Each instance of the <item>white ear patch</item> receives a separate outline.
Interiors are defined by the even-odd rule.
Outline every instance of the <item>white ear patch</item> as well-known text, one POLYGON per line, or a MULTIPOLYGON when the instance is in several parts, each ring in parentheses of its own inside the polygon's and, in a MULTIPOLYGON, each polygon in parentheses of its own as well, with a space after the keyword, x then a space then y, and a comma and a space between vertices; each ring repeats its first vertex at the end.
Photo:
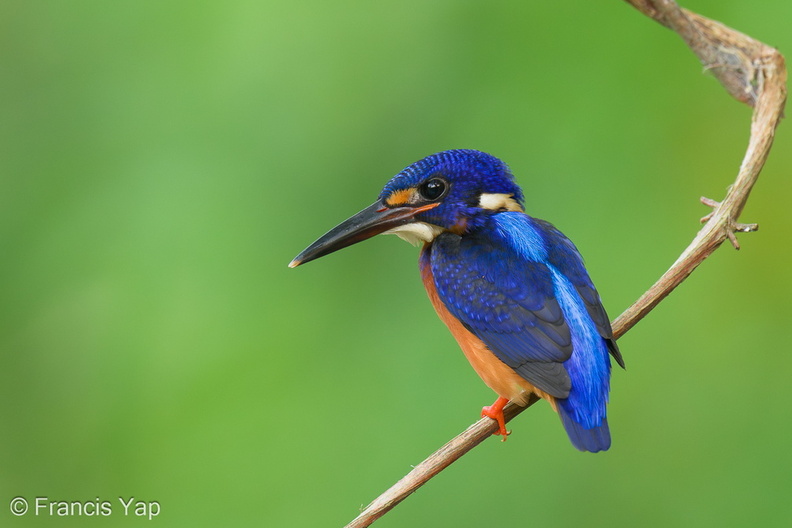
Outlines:
POLYGON ((508 211, 516 211, 520 212, 525 211, 515 199, 514 199, 512 194, 494 193, 481 193, 479 201, 479 207, 486 209, 497 211, 503 210, 508 211))
POLYGON ((441 227, 423 222, 412 222, 387 230, 382 234, 394 234, 398 236, 402 239, 414 245, 418 245, 422 242, 430 243, 433 239, 445 230, 441 227))

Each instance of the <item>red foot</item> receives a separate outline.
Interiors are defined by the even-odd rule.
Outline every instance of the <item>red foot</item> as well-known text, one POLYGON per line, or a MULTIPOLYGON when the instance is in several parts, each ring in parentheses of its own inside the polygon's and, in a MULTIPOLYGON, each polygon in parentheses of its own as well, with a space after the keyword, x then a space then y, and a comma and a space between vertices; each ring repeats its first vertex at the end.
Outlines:
POLYGON ((497 421, 500 429, 492 434, 503 436, 502 441, 506 441, 507 437, 510 433, 505 427, 505 419, 503 413, 504 406, 510 401, 507 398, 500 397, 490 406, 486 406, 482 408, 482 417, 485 416, 497 421))

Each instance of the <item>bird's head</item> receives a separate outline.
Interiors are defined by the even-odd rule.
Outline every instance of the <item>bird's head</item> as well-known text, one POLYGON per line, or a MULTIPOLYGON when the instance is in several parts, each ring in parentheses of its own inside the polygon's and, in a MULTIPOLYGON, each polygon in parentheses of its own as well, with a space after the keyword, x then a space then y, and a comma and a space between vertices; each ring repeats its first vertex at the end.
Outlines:
POLYGON ((430 242, 439 234, 445 231, 463 234, 477 227, 489 215, 504 211, 523 211, 523 196, 507 165, 493 156, 476 150, 449 150, 429 156, 408 166, 386 184, 375 203, 335 227, 303 251, 290 264, 291 268, 382 233, 395 234, 412 243, 430 242))

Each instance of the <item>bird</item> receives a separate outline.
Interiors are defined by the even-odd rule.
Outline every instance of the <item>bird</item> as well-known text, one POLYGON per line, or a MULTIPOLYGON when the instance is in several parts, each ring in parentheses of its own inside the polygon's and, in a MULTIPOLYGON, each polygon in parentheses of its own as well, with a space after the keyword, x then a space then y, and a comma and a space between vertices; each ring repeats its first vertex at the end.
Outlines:
POLYGON ((624 363, 603 304, 575 245, 551 223, 525 214, 525 198, 509 167, 497 157, 477 150, 457 149, 434 153, 406 167, 386 184, 375 202, 327 232, 295 257, 288 266, 292 268, 380 234, 392 234, 420 246, 419 266, 421 278, 433 306, 482 380, 499 396, 493 404, 482 409, 482 414, 498 422, 495 434, 507 439, 503 410, 508 401, 525 406, 532 394, 546 400, 558 414, 573 446, 583 452, 605 451, 612 445, 606 410, 610 390, 611 356, 624 369, 624 363))

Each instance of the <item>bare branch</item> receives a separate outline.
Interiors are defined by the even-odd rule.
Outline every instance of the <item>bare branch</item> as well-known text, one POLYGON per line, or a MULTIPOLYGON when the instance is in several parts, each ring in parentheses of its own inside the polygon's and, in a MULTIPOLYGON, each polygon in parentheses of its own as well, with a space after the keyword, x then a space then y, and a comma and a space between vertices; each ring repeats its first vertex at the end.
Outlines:
POLYGON ((614 334, 618 338, 631 328, 692 273, 694 269, 728 238, 735 247, 739 248, 734 231, 755 231, 759 226, 736 223, 739 217, 769 153, 777 126, 781 119, 786 98, 786 71, 783 56, 776 50, 721 24, 681 8, 675 2, 668 0, 626 0, 632 5, 661 23, 677 31, 699 57, 706 68, 712 71, 733 97, 754 107, 749 144, 736 179, 722 202, 706 199, 705 204, 714 207, 714 211, 705 217, 706 223, 672 266, 647 292, 613 322, 614 334))
MULTIPOLYGON (((650 289, 612 323, 614 335, 617 339, 629 330, 692 273, 694 269, 727 239, 739 250, 735 232, 745 232, 758 230, 757 224, 741 224, 737 222, 771 148, 776 128, 782 116, 786 97, 786 71, 783 57, 777 50, 710 19, 681 8, 673 0, 625 0, 644 14, 678 33, 698 57, 706 69, 711 71, 733 98, 754 107, 749 143, 736 179, 721 202, 702 197, 703 202, 714 210, 702 219, 706 223, 672 266, 650 289)), ((430 456, 368 506, 345 528, 359 528, 368 526, 387 512, 435 475, 490 436, 498 427, 493 419, 482 418, 430 456)), ((539 400, 534 396, 525 408, 509 403, 503 411, 507 422, 539 400)))
MULTIPOLYGON (((452 463, 491 436, 498 428, 497 422, 489 418, 482 418, 473 424, 412 469, 409 473, 381 495, 365 508, 362 513, 344 528, 359 528, 366 527, 382 516, 417 489, 452 463)), ((504 417, 507 422, 540 399, 532 394, 526 406, 522 407, 510 403, 504 409, 504 417)))

